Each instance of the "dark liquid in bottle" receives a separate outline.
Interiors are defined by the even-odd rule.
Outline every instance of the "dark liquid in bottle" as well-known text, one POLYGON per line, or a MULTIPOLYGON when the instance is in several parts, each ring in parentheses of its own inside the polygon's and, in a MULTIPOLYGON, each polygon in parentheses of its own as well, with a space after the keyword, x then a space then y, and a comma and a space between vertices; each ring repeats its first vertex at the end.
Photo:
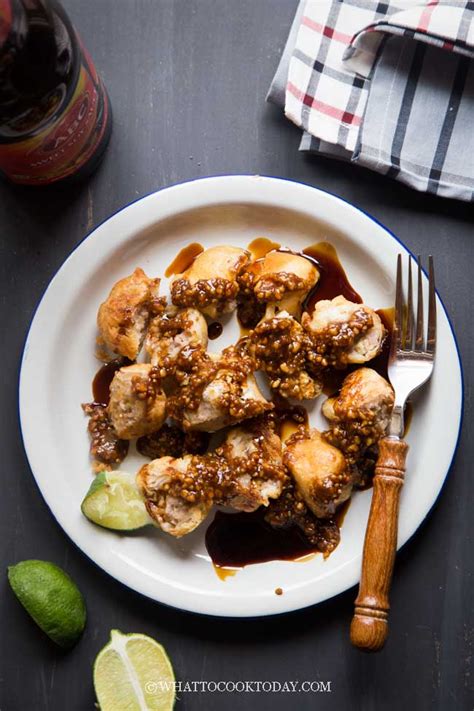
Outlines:
POLYGON ((56 0, 0 0, 0 171, 14 182, 30 185, 48 184, 60 180, 82 177, 90 172, 98 163, 110 137, 111 125, 110 104, 104 87, 87 52, 83 47, 66 13, 56 0))

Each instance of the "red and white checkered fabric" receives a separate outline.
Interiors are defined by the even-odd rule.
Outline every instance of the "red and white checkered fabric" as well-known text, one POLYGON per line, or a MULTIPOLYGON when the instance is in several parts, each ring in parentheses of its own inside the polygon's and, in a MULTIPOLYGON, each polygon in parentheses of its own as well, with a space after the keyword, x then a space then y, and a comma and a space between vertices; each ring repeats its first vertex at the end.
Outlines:
POLYGON ((285 115, 314 137, 352 152, 356 147, 366 108, 371 76, 382 43, 387 34, 407 37, 470 57, 474 57, 474 2, 466 0, 432 0, 426 3, 415 0, 307 0, 304 6, 293 52, 290 60, 285 100, 285 115))

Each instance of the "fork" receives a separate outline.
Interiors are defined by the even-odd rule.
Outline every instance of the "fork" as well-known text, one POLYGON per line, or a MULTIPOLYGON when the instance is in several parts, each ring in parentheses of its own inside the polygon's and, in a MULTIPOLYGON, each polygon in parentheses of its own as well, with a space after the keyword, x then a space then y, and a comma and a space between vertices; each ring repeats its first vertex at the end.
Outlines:
POLYGON ((387 433, 379 442, 379 452, 373 483, 373 492, 364 545, 360 585, 350 631, 351 642, 355 646, 366 651, 377 651, 383 647, 388 634, 389 593, 397 545, 399 498, 404 479, 408 444, 402 439, 404 434, 404 409, 408 397, 429 380, 433 371, 436 345, 436 299, 433 258, 429 256, 429 294, 427 335, 425 340, 421 258, 418 259, 416 324, 415 324, 412 279, 412 257, 408 263, 408 291, 406 305, 404 301, 402 279, 402 257, 398 254, 397 266, 394 326, 391 338, 388 368, 388 376, 395 393, 394 405, 387 433))

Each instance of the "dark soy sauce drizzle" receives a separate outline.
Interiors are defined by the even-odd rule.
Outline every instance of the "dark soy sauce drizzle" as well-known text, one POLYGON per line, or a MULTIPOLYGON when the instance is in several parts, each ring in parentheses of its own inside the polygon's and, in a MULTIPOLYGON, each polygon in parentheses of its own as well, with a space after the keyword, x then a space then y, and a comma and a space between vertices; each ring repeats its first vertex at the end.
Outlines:
POLYGON ((110 385, 116 372, 122 367, 132 364, 129 360, 121 359, 119 360, 115 360, 105 364, 99 369, 94 377, 92 384, 92 390, 94 402, 107 406, 110 399, 110 385))
POLYGON ((258 237, 248 244, 247 249, 251 253, 253 261, 263 258, 268 252, 279 249, 281 245, 265 237, 258 237))
MULTIPOLYGON (((250 564, 261 563, 273 560, 294 560, 319 552, 317 546, 309 543, 298 527, 294 526, 283 529, 275 529, 265 521, 266 507, 260 507, 257 511, 250 513, 230 513, 218 511, 206 532, 205 541, 207 550, 217 570, 219 577, 223 578, 221 569, 240 568, 250 564)), ((308 414, 304 407, 290 404, 286 399, 278 395, 273 395, 273 402, 276 407, 273 411, 279 435, 284 441, 300 426, 308 428, 308 414)), ((349 505, 347 501, 336 513, 334 519, 340 528, 349 505)))
POLYGON ((309 543, 295 526, 288 529, 273 529, 264 519, 266 508, 262 507, 256 511, 251 513, 241 512, 229 514, 221 511, 217 511, 213 520, 206 531, 205 542, 207 550, 214 564, 220 567, 240 568, 249 564, 266 562, 272 560, 292 560, 318 551, 309 543))
POLYGON ((210 340, 214 340, 218 338, 222 333, 223 331, 223 327, 221 323, 216 321, 217 322, 213 322, 208 325, 208 336, 210 340))
POLYGON ((348 300, 357 303, 362 303, 362 298, 355 290, 350 283, 340 262, 335 248, 329 242, 321 242, 305 248, 300 254, 314 262, 320 273, 320 277, 318 282, 306 300, 304 308, 311 312, 318 301, 325 300, 330 300, 339 295, 343 296, 348 300))
MULTIPOLYGON (((261 563, 273 560, 295 560, 319 552, 317 547, 308 542, 300 530, 295 526, 284 529, 274 529, 264 519, 266 511, 265 507, 260 507, 257 511, 250 513, 226 513, 218 510, 213 520, 206 531, 205 542, 207 550, 216 568, 241 568, 250 564, 261 563)), ((336 513, 334 519, 340 528, 348 508, 348 501, 336 513)))
POLYGON ((169 277, 173 275, 182 273, 191 266, 197 256, 204 251, 204 247, 198 243, 191 243, 182 249, 176 256, 172 262, 167 268, 165 272, 165 277, 169 277))
POLYGON ((390 351, 390 346, 394 320, 394 307, 384 309, 380 309, 376 311, 380 318, 387 332, 380 354, 371 361, 367 363, 367 367, 377 371, 380 375, 386 379, 388 379, 388 363, 390 351))

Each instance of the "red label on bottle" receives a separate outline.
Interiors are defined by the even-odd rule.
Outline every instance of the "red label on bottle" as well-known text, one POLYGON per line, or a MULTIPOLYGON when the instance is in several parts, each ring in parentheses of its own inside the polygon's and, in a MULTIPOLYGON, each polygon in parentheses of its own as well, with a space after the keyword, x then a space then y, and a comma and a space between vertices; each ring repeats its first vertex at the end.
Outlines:
POLYGON ((14 182, 29 185, 49 184, 73 174, 89 161, 95 152, 103 137, 109 121, 109 110, 108 99, 103 86, 87 53, 83 50, 83 60, 75 90, 68 104, 58 118, 34 136, 22 141, 6 144, 0 144, 0 169, 14 182))
POLYGON ((12 10, 10 2, 0 2, 0 44, 2 44, 7 38, 10 32, 12 20, 12 10))

